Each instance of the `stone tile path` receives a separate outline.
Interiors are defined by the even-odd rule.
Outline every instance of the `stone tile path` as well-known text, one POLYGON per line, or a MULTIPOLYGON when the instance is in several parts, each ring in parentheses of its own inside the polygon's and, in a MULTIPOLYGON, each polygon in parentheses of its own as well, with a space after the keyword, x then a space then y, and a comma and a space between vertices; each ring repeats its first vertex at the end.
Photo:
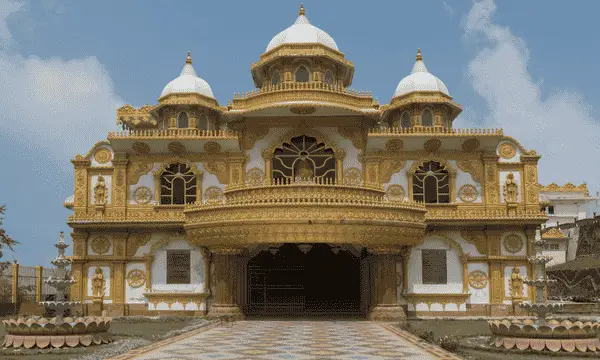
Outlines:
POLYGON ((206 330, 180 336, 163 341, 118 357, 118 359, 138 359, 142 360, 183 359, 288 359, 292 360, 311 359, 334 359, 345 360, 384 359, 429 360, 437 359, 450 360, 462 359, 435 346, 425 343, 418 338, 389 324, 381 324, 365 321, 276 321, 257 320, 255 321, 241 321, 231 327, 216 326, 206 330))

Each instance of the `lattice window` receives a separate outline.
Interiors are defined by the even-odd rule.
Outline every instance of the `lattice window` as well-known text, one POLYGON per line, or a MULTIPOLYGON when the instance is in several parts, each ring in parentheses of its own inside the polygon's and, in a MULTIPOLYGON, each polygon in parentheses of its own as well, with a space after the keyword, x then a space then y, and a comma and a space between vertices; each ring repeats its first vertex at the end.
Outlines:
POLYGON ((196 200, 196 189, 197 191, 196 177, 192 170, 188 165, 180 163, 175 163, 166 168, 161 175, 160 182, 161 186, 160 197, 160 203, 163 204, 172 205, 194 203, 196 200))
POLYGON ((298 82, 309 82, 310 80, 310 74, 308 70, 305 66, 302 66, 298 67, 295 73, 295 81, 298 82))
POLYGON ((286 182, 292 182, 298 180, 318 180, 334 182, 336 175, 334 152, 332 148, 326 146, 325 143, 318 142, 316 138, 302 135, 304 136, 293 137, 290 142, 283 143, 282 146, 275 149, 272 164, 272 175, 274 179, 282 179, 286 182))
POLYGON ((416 170, 413 176, 413 200, 428 203, 450 203, 450 175, 445 166, 438 162, 431 161, 423 164, 416 170))
POLYGON ((429 110, 425 110, 422 112, 421 121, 422 125, 425 126, 433 126, 433 115, 431 111, 429 110))
POLYGON ((325 83, 333 85, 334 83, 334 76, 332 71, 330 70, 326 70, 324 77, 324 81, 325 83))
POLYGON ((191 280, 191 271, 190 250, 167 250, 167 280, 167 284, 190 284, 191 280))
POLYGON ((177 120, 177 127, 180 128, 188 128, 189 126, 189 119, 187 113, 183 112, 179 114, 177 120))
POLYGON ((447 284, 447 267, 446 250, 438 250, 425 249, 421 250, 422 260, 422 284, 447 284))
POLYGON ((402 128, 409 128, 412 126, 409 112, 404 112, 402 115, 401 120, 401 124, 400 124, 402 128))
POLYGON ((281 80, 280 76, 280 72, 276 70, 271 75, 271 85, 275 85, 279 84, 281 80))

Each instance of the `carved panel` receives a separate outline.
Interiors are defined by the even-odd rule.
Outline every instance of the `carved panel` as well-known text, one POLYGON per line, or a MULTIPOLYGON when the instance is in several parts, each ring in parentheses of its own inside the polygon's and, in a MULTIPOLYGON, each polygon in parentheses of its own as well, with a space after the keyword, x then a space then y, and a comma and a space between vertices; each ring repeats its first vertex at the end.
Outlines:
POLYGON ((379 181, 381 183, 388 183, 390 180, 392 175, 397 172, 401 170, 405 165, 405 161, 398 159, 391 158, 389 159, 383 159, 380 164, 379 181))
POLYGON ((225 161, 217 160, 212 161, 208 161, 204 163, 204 168, 210 173, 217 176, 218 181, 223 184, 228 184, 228 179, 227 164, 225 161))
POLYGON ((481 184, 483 175, 483 165, 482 161, 475 159, 470 160, 457 160, 456 163, 458 168, 463 171, 468 173, 472 176, 473 180, 481 184))
POLYGON ((131 234, 127 239, 127 256, 133 256, 137 253, 138 248, 144 245, 150 240, 151 236, 151 234, 131 234))
POLYGON ((128 178, 128 184, 131 185, 137 184, 141 176, 147 174, 152 168, 154 164, 150 161, 134 161, 128 168, 127 172, 128 178))
POLYGON ((481 232, 469 231, 461 231, 461 237, 471 244, 475 245, 479 253, 483 254, 487 254, 487 243, 486 239, 485 234, 481 232))

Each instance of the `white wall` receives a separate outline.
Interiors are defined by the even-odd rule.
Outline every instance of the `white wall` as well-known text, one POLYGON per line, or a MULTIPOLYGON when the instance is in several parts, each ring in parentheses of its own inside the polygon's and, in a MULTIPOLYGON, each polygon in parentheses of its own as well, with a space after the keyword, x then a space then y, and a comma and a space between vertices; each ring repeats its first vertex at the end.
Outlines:
POLYGON ((204 262, 199 248, 191 245, 182 237, 172 239, 169 244, 155 252, 153 262, 151 267, 152 271, 151 278, 152 290, 172 291, 203 292, 205 275, 204 266, 204 262), (166 277, 166 270, 167 250, 186 250, 190 249, 191 275, 190 284, 167 284, 166 277))
POLYGON ((459 254, 456 250, 451 248, 442 241, 434 237, 426 237, 424 243, 418 246, 412 248, 409 261, 408 280, 409 280, 408 289, 408 293, 422 293, 426 294, 435 293, 462 293, 462 278, 463 266, 460 260, 459 254), (447 284, 422 284, 422 262, 421 249, 443 249, 447 251, 447 284))
POLYGON ((485 263, 468 263, 468 270, 469 274, 474 271, 482 271, 486 274, 488 279, 485 287, 481 289, 472 288, 469 284, 469 291, 471 295, 468 302, 472 304, 488 304, 490 299, 489 284, 489 274, 488 265, 485 263))
POLYGON ((145 284, 140 287, 134 288, 129 286, 127 279, 127 274, 132 270, 137 269, 143 271, 147 277, 148 275, 146 271, 145 263, 138 262, 134 263, 128 263, 126 267, 126 271, 125 275, 126 277, 125 282, 126 290, 125 294, 126 298, 126 303, 146 303, 147 301, 143 294, 146 290, 145 284))

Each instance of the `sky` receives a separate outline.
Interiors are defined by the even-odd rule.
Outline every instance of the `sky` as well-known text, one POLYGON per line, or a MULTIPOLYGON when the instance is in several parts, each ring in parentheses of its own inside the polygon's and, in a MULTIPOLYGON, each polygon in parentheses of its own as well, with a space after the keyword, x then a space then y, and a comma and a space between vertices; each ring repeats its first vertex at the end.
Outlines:
MULTIPOLYGON (((73 191, 73 167, 69 160, 77 154, 86 154, 94 143, 106 138, 108 131, 116 130, 116 108, 126 103, 136 106, 155 104, 163 87, 178 75, 190 50, 197 74, 209 82, 218 101, 225 105, 234 93, 253 90, 250 66, 263 53, 271 38, 296 20, 300 1, 277 0, 235 1, 160 1, 0 0, 0 204, 6 204, 5 229, 19 243, 14 253, 6 252, 4 260, 18 259, 21 264, 50 266, 48 262, 57 255, 54 246, 61 231, 70 232, 65 220, 72 213, 61 205, 73 191)), ((535 149, 542 157, 539 165, 540 183, 587 183, 593 195, 600 187, 600 110, 600 39, 593 27, 600 5, 597 0, 571 2, 541 0, 519 1, 480 0, 368 1, 328 1, 304 0, 306 14, 311 23, 329 33, 356 68, 352 88, 372 91, 380 103, 388 103, 398 82, 411 71, 417 48, 421 48, 428 70, 444 81, 454 99, 464 107, 454 127, 503 128, 505 134, 516 138, 528 149, 535 149)))

